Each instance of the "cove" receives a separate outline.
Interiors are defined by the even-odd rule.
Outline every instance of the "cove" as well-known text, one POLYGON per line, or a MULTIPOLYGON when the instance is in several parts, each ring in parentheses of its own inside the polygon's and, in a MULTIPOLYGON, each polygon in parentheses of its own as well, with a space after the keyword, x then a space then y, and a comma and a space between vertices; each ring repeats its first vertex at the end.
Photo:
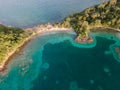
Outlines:
POLYGON ((120 84, 119 77, 120 63, 116 61, 112 54, 111 50, 110 52, 110 47, 113 43, 115 46, 115 39, 117 39, 117 38, 112 36, 110 35, 103 35, 99 33, 99 35, 96 34, 96 41, 97 41, 96 45, 91 48, 83 48, 82 46, 76 47, 71 44, 70 40, 65 40, 65 41, 60 43, 54 44, 49 43, 44 46, 43 54, 42 58, 42 62, 45 63, 49 63, 49 69, 45 71, 42 71, 38 76, 33 82, 33 88, 30 90, 39 90, 37 89, 44 90, 114 90, 112 89, 118 90, 120 89, 119 82, 120 84), (109 39, 112 37, 114 38, 114 40, 109 39), (100 35, 104 36, 105 37, 100 37, 100 35), (110 53, 105 53, 109 51, 110 53))
MULTIPOLYGON (((91 33, 91 38, 93 36, 94 42, 90 44, 79 44, 73 41, 76 36, 75 32, 61 32, 63 33, 55 32, 39 35, 29 42, 19 53, 14 56, 6 67, 5 71, 0 73, 0 90, 120 90, 120 60, 117 56, 116 52, 115 52, 113 47, 120 46, 120 34, 108 33, 91 33), (23 55, 20 54, 23 53, 23 55)), ((6 25, 24 28, 29 27, 40 24, 57 22, 61 20, 70 14, 74 13, 79 12, 90 6, 101 3, 101 0, 72 0, 73 1, 67 0, 59 0, 61 1, 55 0, 17 0, 0 0, 0 23, 6 25)))
POLYGON ((115 59, 111 49, 112 45, 118 45, 119 39, 120 38, 116 37, 120 35, 108 34, 102 35, 102 33, 96 33, 91 34, 95 40, 95 42, 90 45, 86 46, 86 45, 76 43, 73 39, 76 35, 74 32, 67 32, 59 33, 53 32, 50 34, 44 34, 36 37, 20 51, 25 53, 22 57, 19 53, 10 61, 6 68, 7 68, 4 73, 0 74, 0 90, 62 90, 112 90, 115 88, 118 90, 120 89, 119 84, 119 76, 120 65, 119 61, 115 59), (103 36, 105 37, 100 37, 103 36))

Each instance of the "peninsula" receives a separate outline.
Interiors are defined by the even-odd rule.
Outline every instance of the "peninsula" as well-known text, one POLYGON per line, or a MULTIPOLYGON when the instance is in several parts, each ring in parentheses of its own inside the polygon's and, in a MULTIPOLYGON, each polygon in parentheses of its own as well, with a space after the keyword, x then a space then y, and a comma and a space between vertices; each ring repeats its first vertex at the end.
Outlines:
POLYGON ((20 50, 18 49, 24 45, 35 36, 39 34, 54 31, 59 31, 74 30, 77 34, 77 38, 76 36, 75 41, 80 42, 89 42, 87 43, 93 42, 92 38, 89 35, 90 32, 94 30, 95 31, 101 30, 105 29, 115 31, 120 31, 120 0, 111 0, 109 1, 103 2, 102 4, 96 5, 92 7, 88 8, 83 11, 79 13, 77 13, 70 15, 60 22, 52 24, 49 24, 39 25, 32 28, 28 28, 23 30, 19 28, 8 27, 1 25, 0 26, 0 70, 3 70, 5 65, 12 55, 13 55, 18 51, 20 50))
POLYGON ((111 0, 107 1, 103 0, 104 2, 102 4, 96 5, 86 9, 83 11, 79 13, 77 13, 70 15, 64 19, 64 20, 59 23, 54 24, 55 26, 62 27, 70 28, 71 26, 74 29, 77 34, 77 38, 75 40, 78 42, 85 42, 90 40, 91 41, 92 41, 90 37, 89 36, 89 32, 95 30, 93 31, 103 30, 108 29, 106 30, 111 30, 119 32, 120 30, 120 0, 111 0))

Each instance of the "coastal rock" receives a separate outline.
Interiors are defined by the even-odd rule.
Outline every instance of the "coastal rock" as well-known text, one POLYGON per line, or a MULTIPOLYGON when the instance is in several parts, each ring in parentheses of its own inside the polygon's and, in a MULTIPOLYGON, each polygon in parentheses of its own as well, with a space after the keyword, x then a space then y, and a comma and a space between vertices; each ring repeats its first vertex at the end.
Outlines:
POLYGON ((75 41, 78 43, 92 43, 93 41, 93 39, 91 37, 87 36, 85 37, 79 37, 75 38, 75 41))
POLYGON ((120 47, 118 45, 116 48, 115 46, 115 51, 117 54, 118 58, 120 58, 120 47))
POLYGON ((0 66, 0 72, 4 71, 4 67, 2 66, 0 66))

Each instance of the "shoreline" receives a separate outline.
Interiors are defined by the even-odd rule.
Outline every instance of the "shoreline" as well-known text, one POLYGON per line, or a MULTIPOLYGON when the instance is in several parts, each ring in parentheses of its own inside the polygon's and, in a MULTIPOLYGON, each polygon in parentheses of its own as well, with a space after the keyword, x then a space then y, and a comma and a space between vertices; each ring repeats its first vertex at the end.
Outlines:
MULTIPOLYGON (((53 32, 61 32, 72 31, 76 32, 71 28, 63 28, 55 27, 51 25, 47 24, 49 25, 41 25, 35 26, 31 28, 22 29, 24 30, 30 35, 26 38, 25 39, 21 44, 17 46, 14 50, 7 55, 6 56, 2 63, 0 65, 0 72, 4 71, 5 69, 5 67, 14 55, 20 51, 23 47, 24 46, 36 36, 41 34, 53 32)), ((74 40, 78 43, 89 43, 94 42, 92 38, 88 35, 87 37, 83 38, 76 37, 74 40)), ((109 27, 97 26, 98 27, 94 27, 89 30, 91 31, 95 31, 93 30, 97 31, 98 29, 105 30, 103 29, 107 30, 106 29, 115 31, 120 32, 120 29, 110 28, 109 27)))
MULTIPOLYGON (((120 32, 120 29, 113 28, 109 27, 99 26, 95 26, 97 27, 92 27, 90 28, 90 32, 104 31, 105 29, 105 31, 116 32, 120 32)), ((88 32, 88 35, 84 37, 79 37, 78 35, 75 39, 76 42, 79 43, 90 43, 94 42, 93 39, 89 34, 88 32)))
POLYGON ((104 30, 109 30, 115 32, 120 32, 120 29, 113 28, 109 27, 99 26, 95 27, 94 27, 90 29, 91 31, 104 30))
POLYGON ((3 61, 2 63, 1 61, 0 68, 0 72, 4 71, 5 69, 5 67, 14 55, 20 51, 23 47, 24 46, 36 36, 44 33, 55 32, 60 32, 73 31, 73 29, 71 28, 63 28, 53 27, 52 25, 44 26, 46 27, 41 27, 41 25, 38 26, 37 26, 30 28, 22 29, 25 30, 29 35, 31 35, 26 38, 25 39, 21 44, 17 46, 14 50, 7 55, 6 56, 4 60, 3 61))

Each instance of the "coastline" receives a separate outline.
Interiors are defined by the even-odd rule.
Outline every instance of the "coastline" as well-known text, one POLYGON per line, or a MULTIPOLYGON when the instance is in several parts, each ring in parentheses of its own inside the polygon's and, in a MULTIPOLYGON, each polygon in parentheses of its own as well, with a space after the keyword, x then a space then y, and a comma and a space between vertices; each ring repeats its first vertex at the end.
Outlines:
MULTIPOLYGON (((109 27, 99 26, 94 26, 96 27, 92 27, 89 29, 90 31, 91 32, 104 31, 116 32, 120 32, 120 29, 113 28, 109 27)), ((91 38, 91 37, 88 32, 87 35, 85 37, 81 37, 77 36, 75 39, 76 42, 79 43, 92 43, 93 42, 93 38, 91 38)))
MULTIPOLYGON (((71 31, 75 31, 71 28, 65 28, 55 27, 49 24, 47 25, 41 25, 35 26, 31 28, 22 29, 24 30, 30 35, 19 45, 11 52, 7 55, 6 56, 2 63, 0 65, 0 72, 3 71, 4 71, 5 67, 14 55, 21 50, 22 47, 23 49, 23 45, 24 46, 31 40, 36 36, 42 34, 52 32, 62 32, 71 31)), ((78 43, 88 43, 95 42, 93 40, 89 35, 88 33, 88 36, 83 38, 76 37, 74 40, 78 43)), ((103 30, 107 30, 105 29, 110 30, 120 32, 120 30, 118 29, 106 27, 100 26, 96 26, 98 27, 92 27, 90 30, 91 32, 95 30, 96 32, 98 29, 103 30)))
POLYGON ((101 30, 110 30, 116 32, 120 32, 120 29, 113 28, 109 27, 99 26, 95 27, 94 27, 89 30, 93 31, 96 30, 94 31, 101 30))
POLYGON ((5 67, 13 56, 18 52, 20 51, 23 46, 24 46, 31 40, 36 36, 44 33, 55 32, 60 32, 73 31, 73 29, 71 28, 65 28, 53 27, 52 25, 48 25, 43 27, 42 25, 38 25, 40 26, 31 27, 33 28, 29 28, 23 29, 31 36, 29 36, 19 45, 11 52, 7 55, 6 56, 4 60, 3 61, 2 63, 1 61, 0 68, 0 72, 4 71, 5 67))

